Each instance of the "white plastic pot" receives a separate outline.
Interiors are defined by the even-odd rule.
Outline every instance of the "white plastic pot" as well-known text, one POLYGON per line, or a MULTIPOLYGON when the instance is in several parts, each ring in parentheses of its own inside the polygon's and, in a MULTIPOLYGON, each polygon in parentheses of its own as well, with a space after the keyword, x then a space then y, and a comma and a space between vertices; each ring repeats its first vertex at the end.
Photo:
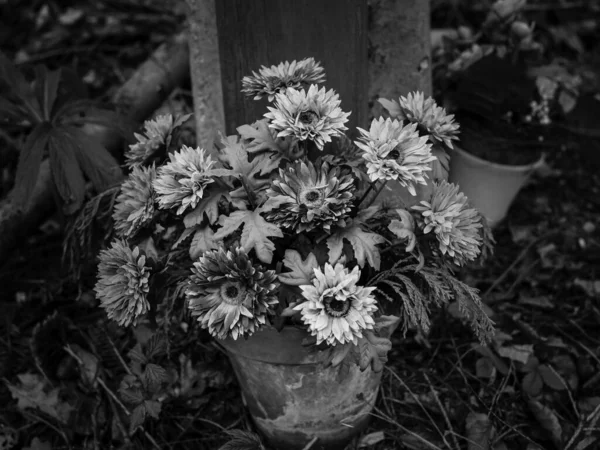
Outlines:
POLYGON ((487 219, 490 226, 494 226, 504 219, 513 201, 530 176, 543 162, 544 158, 543 154, 538 161, 525 165, 507 165, 489 162, 455 146, 451 153, 449 181, 459 185, 461 190, 468 198, 472 206, 479 210, 487 219))

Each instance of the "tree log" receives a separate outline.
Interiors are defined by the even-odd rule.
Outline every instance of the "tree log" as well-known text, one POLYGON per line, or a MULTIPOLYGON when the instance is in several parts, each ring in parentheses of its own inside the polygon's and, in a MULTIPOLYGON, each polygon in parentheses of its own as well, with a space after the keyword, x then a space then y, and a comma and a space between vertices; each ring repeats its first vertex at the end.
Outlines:
MULTIPOLYGON (((189 74, 189 59, 186 33, 180 33, 158 48, 147 61, 140 66, 133 75, 113 96, 113 102, 119 112, 132 122, 140 122, 149 116, 164 100, 175 87, 182 84, 189 74)), ((0 203, 0 261, 5 261, 10 250, 16 246, 50 214, 55 210, 49 161, 45 160, 41 164, 40 173, 29 204, 24 210, 21 205, 15 203, 12 190, 0 203)), ((110 150, 117 150, 122 143, 114 132, 103 126, 89 126, 86 131, 90 133, 110 150)))

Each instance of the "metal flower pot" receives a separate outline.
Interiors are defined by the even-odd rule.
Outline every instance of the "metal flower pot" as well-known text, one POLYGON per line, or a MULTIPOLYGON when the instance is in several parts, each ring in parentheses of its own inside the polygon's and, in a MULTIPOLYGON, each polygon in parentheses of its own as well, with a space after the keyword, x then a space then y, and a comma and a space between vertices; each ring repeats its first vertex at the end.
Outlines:
POLYGON ((311 449, 343 450, 352 439, 367 426, 377 395, 382 373, 375 373, 369 368, 362 373, 357 365, 352 365, 347 373, 340 372, 340 367, 323 367, 324 352, 311 352, 301 342, 310 335, 304 330, 286 326, 280 333, 268 326, 246 339, 218 341, 226 350, 240 384, 244 402, 258 429, 273 448, 290 450, 301 449, 314 438, 319 438, 311 449))

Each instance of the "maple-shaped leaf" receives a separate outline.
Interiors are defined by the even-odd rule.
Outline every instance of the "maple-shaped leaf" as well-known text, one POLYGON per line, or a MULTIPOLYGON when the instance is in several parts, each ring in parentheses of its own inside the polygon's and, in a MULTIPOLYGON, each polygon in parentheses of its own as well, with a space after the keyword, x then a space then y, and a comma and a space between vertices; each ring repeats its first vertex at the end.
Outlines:
POLYGON ((240 243, 247 253, 253 248, 256 252, 257 256, 263 263, 271 263, 275 246, 269 237, 283 237, 283 233, 279 227, 265 220, 259 213, 263 211, 259 208, 253 211, 249 210, 240 210, 232 212, 229 216, 222 215, 219 220, 221 227, 214 235, 214 239, 221 240, 235 232, 241 226, 243 226, 240 243))
POLYGON ((220 151, 219 159, 234 172, 241 179, 245 179, 249 185, 248 188, 257 191, 266 186, 270 181, 266 177, 278 168, 280 163, 281 157, 267 152, 255 155, 251 159, 246 145, 240 141, 238 136, 222 137, 221 141, 224 146, 220 151))
POLYGON ((370 365, 374 372, 380 372, 383 368, 388 359, 387 354, 392 347, 391 340, 387 338, 378 336, 372 331, 366 329, 363 333, 363 337, 358 339, 358 344, 353 348, 360 369, 363 371, 370 365))
POLYGON ((343 242, 345 238, 351 244, 354 251, 354 255, 360 267, 364 267, 366 262, 375 269, 379 271, 380 263, 380 256, 379 249, 375 246, 386 241, 380 234, 364 231, 359 224, 355 224, 349 227, 341 229, 327 239, 327 245, 329 249, 329 259, 332 264, 336 262, 341 256, 343 251, 343 242))
POLYGON ((227 185, 223 184, 218 187, 218 189, 209 191, 207 196, 202 198, 194 210, 185 215, 183 221, 186 228, 190 228, 195 226, 201 224, 204 219, 205 212, 210 224, 214 224, 217 222, 219 215, 219 203, 223 197, 224 198, 229 201, 231 199, 227 185))
POLYGON ((260 120, 250 125, 243 125, 237 128, 237 130, 243 140, 251 141, 247 147, 247 151, 254 153, 262 151, 267 151, 281 152, 281 148, 278 144, 277 139, 273 134, 268 126, 268 120, 260 120))
POLYGON ((214 238, 215 233, 210 227, 206 226, 197 229, 195 233, 189 248, 190 258, 194 260, 201 256, 204 253, 211 250, 219 248, 218 240, 214 238))
POLYGON ((283 263, 287 268, 292 270, 290 272, 282 273, 278 275, 279 280, 284 284, 296 286, 312 284, 311 283, 314 276, 314 269, 318 267, 316 256, 311 252, 304 261, 299 252, 295 250, 288 249, 285 253, 283 263))

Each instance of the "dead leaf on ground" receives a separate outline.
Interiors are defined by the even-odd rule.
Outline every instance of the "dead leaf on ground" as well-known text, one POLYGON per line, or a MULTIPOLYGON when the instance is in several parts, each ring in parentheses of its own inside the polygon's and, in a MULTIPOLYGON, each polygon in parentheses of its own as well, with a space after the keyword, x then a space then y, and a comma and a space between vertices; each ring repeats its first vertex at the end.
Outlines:
POLYGON ((550 299, 550 297, 548 296, 529 297, 522 294, 519 298, 518 303, 522 305, 532 306, 537 307, 541 309, 553 309, 555 306, 550 299))
POLYGON ((562 428, 556 414, 552 409, 533 399, 528 399, 528 405, 530 410, 535 418, 545 431, 550 432, 551 440, 557 449, 562 449, 562 428))
POLYGON ((383 431, 377 431, 368 434, 361 437, 358 443, 358 448, 365 448, 376 444, 384 440, 385 436, 383 431))
POLYGON ((533 345, 529 344, 520 344, 511 346, 500 347, 496 350, 500 356, 507 358, 513 361, 520 362, 523 364, 526 364, 533 353, 533 345))
POLYGON ((466 419, 466 431, 468 443, 468 450, 489 450, 490 446, 490 441, 492 430, 491 422, 486 414, 480 413, 470 412, 466 419))
POLYGON ((600 298, 600 280, 588 280, 576 278, 573 283, 574 285, 583 289, 588 296, 594 298, 600 298))
POLYGON ((29 447, 26 447, 22 449, 24 450, 52 450, 52 446, 49 442, 43 441, 36 437, 34 437, 31 442, 29 447))

